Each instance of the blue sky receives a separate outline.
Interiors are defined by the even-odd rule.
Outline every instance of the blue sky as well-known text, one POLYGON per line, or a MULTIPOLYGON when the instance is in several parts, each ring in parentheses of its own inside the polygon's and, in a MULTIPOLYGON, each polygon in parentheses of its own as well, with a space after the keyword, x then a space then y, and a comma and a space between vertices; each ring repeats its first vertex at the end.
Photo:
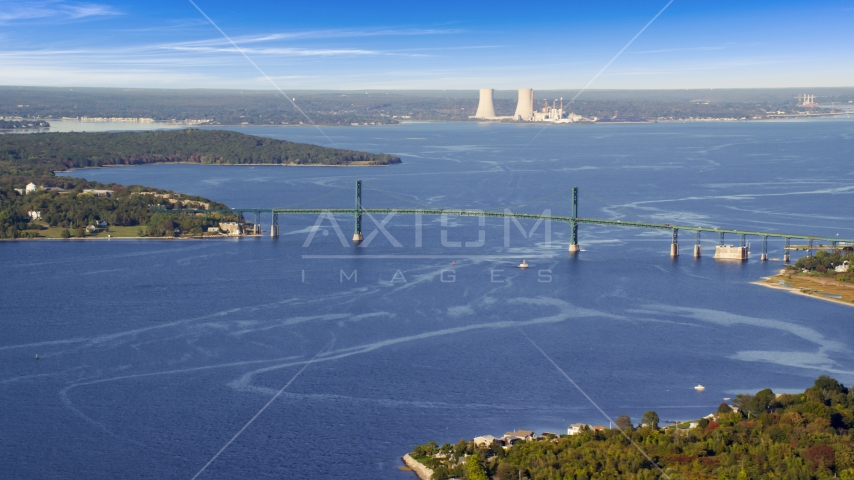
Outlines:
MULTIPOLYGON (((497 88, 573 89, 583 87, 666 5, 668 0, 531 2, 473 1, 316 1, 282 2, 194 0, 282 89, 454 89, 497 88)), ((99 2, 0 0, 0 85, 18 85, 192 88, 272 88, 268 81, 186 0, 99 2)), ((589 86, 594 89, 799 87, 854 86, 854 1, 785 1, 676 0, 589 86)))

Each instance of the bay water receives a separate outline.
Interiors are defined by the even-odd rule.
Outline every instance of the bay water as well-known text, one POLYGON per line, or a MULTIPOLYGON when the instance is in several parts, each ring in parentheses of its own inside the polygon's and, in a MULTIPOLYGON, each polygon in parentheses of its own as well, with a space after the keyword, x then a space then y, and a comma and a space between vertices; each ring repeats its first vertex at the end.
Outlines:
MULTIPOLYGON (((637 422, 645 411, 655 410, 664 421, 695 419, 714 411, 724 399, 770 387, 776 392, 803 391, 818 375, 830 374, 848 386, 854 381, 854 308, 751 284, 781 268, 782 241, 769 241, 771 262, 759 262, 760 239, 752 236, 749 262, 720 262, 711 258, 718 236, 702 236, 703 258, 691 258, 695 234, 680 231, 681 257, 670 258, 670 231, 580 225, 578 256, 568 254, 569 226, 492 218, 399 215, 364 217, 365 243, 352 247, 352 217, 279 216, 279 239, 14 241, 0 243, 2 324, 0 342, 0 462, 4 478, 191 478, 287 384, 286 388, 207 468, 198 478, 415 478, 400 469, 400 456, 428 440, 440 443, 523 428, 561 433, 573 422, 609 425, 597 406, 612 418, 627 413, 637 422), (591 404, 550 362, 554 361, 597 405, 591 404), (524 258, 531 268, 515 268, 524 258)), ((386 167, 312 167, 160 165, 82 170, 66 174, 104 182, 146 185, 211 198, 237 208, 353 208, 355 180, 362 179, 364 208, 473 209, 570 215, 572 186, 580 187, 579 216, 854 238, 854 121, 834 119, 797 122, 751 122, 549 127, 469 123, 347 128, 227 127, 244 133, 401 156, 403 164, 386 167)), ((260 218, 267 232, 271 218, 266 212, 260 218)))

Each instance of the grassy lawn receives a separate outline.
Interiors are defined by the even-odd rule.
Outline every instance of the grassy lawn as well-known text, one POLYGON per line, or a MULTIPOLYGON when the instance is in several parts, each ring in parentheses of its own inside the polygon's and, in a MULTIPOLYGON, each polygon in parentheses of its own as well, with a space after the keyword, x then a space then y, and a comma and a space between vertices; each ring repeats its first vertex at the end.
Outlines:
MULTIPOLYGON (((127 238, 138 237, 139 226, 129 227, 109 227, 109 231, 99 231, 95 234, 91 235, 86 234, 86 237, 98 237, 107 238, 109 234, 113 238, 127 238)), ((61 235, 65 228, 57 227, 49 227, 45 230, 29 230, 29 232, 37 233, 43 237, 50 238, 62 238, 61 235)), ((72 238, 76 229, 69 229, 69 232, 72 233, 72 238)))

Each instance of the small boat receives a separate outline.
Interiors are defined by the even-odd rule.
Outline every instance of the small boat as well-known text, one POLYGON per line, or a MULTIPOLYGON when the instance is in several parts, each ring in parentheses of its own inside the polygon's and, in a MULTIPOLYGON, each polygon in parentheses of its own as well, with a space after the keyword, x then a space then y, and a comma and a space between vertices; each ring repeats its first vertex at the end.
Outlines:
POLYGON ((693 388, 698 391, 702 391, 706 389, 705 388, 703 385, 699 384, 693 388))
POLYGON ((524 269, 529 267, 529 266, 524 258, 523 261, 521 264, 519 264, 517 268, 521 268, 524 269))

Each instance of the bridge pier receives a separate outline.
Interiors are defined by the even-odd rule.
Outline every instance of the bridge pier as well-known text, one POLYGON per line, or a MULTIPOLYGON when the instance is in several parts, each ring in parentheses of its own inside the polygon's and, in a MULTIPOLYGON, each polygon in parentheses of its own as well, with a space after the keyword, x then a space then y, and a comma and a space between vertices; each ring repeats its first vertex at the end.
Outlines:
POLYGON ((279 234, 278 215, 278 213, 273 212, 272 215, 272 219, 270 231, 270 237, 273 238, 278 238, 279 234))
POLYGON ((354 229, 353 242, 357 245, 363 241, 362 226, 362 181, 357 179, 356 184, 355 212, 354 214, 354 229))
POLYGON ((785 239, 784 253, 783 256, 783 262, 787 264, 790 263, 790 255, 789 250, 790 244, 790 240, 787 236, 785 239))
POLYGON ((767 236, 763 236, 762 248, 761 261, 765 262, 766 261, 768 260, 767 245, 767 241, 768 237, 767 236))
POLYGON ((576 254, 581 251, 578 242, 578 224, 576 220, 578 217, 578 187, 574 187, 572 193, 572 210, 571 233, 571 242, 568 251, 572 254, 576 254))
POLYGON ((695 233, 697 233, 697 239, 696 243, 694 247, 694 258, 700 258, 702 253, 702 250, 700 236, 701 234, 699 230, 695 233))
POLYGON ((255 221, 253 229, 255 235, 260 235, 261 233, 261 227, 260 212, 255 212, 255 221))

